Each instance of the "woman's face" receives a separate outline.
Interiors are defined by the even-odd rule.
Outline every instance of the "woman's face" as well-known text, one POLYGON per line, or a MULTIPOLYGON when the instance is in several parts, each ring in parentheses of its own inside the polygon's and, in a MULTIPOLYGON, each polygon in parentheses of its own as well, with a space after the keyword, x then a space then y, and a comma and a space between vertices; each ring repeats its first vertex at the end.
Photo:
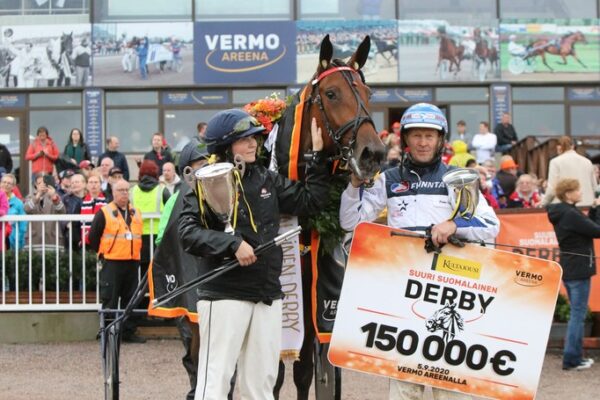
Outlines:
POLYGON ((576 204, 582 200, 582 193, 580 188, 577 189, 566 193, 565 194, 568 203, 576 204))
POLYGON ((81 139, 81 133, 77 130, 73 130, 71 134, 71 138, 73 143, 79 143, 81 139))
POLYGON ((256 158, 257 142, 255 136, 249 136, 236 140, 231 146, 234 156, 238 154, 242 156, 242 157, 246 163, 251 163, 255 162, 256 158))
POLYGON ((40 139, 43 140, 47 139, 48 136, 47 131, 43 130, 39 130, 37 134, 40 139))

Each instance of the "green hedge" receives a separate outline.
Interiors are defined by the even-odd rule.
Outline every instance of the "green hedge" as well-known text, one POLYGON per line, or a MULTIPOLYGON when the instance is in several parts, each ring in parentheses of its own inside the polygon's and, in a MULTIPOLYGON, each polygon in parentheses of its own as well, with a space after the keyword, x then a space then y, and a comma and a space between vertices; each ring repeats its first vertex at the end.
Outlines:
MULTIPOLYGON (((56 289, 56 250, 45 252, 45 268, 46 290, 53 291, 56 289)), ((59 250, 59 290, 64 291, 69 291, 69 257, 67 251, 59 250)), ((27 290, 29 282, 29 251, 23 250, 19 252, 19 290, 27 290)), ((96 286, 96 254, 92 252, 86 254, 86 290, 95 290, 96 286)), ((42 277, 42 251, 31 251, 32 259, 32 289, 37 291, 42 277)), ((82 277, 82 254, 78 251, 73 251, 72 258, 72 268, 73 290, 76 291, 80 289, 82 277)), ((7 250, 5 256, 6 276, 10 284, 10 290, 15 290, 15 252, 12 250, 7 250)), ((2 287, 6 287, 3 282, 2 287)))

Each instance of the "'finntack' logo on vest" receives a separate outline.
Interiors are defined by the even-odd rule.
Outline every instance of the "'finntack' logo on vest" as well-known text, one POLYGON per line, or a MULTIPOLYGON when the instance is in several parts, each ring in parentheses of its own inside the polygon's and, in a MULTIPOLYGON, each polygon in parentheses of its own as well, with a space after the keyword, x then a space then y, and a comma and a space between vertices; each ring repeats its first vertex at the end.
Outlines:
POLYGON ((246 72, 256 70, 267 67, 277 62, 285 56, 287 49, 281 42, 279 35, 275 33, 261 34, 222 34, 204 35, 204 40, 209 51, 205 58, 205 62, 208 67, 219 72, 236 73, 246 72))
POLYGON ((413 182, 411 185, 411 189, 416 190, 424 188, 425 189, 433 189, 442 188, 446 186, 444 182, 438 181, 432 182, 424 181, 421 181, 417 182, 413 182))

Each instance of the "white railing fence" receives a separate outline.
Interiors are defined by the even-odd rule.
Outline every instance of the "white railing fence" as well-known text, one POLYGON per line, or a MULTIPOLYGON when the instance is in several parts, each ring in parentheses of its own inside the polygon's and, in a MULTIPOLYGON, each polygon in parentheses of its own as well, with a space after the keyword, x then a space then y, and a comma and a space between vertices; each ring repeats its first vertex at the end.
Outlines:
MULTIPOLYGON (((26 222, 25 246, 19 249, 4 249, 1 253, 0 290, 0 311, 53 311, 96 310, 100 309, 99 288, 99 273, 96 254, 93 250, 86 248, 85 241, 81 241, 81 247, 72 241, 80 222, 91 222, 93 215, 8 215, 0 218, 0 222, 5 222, 0 229, 1 238, 6 238, 7 223, 16 222, 14 231, 20 222, 26 222), (51 243, 45 242, 47 229, 54 230, 55 240, 51 243), (36 243, 32 243, 35 236, 41 237, 36 243)), ((160 213, 145 213, 142 219, 150 219, 151 232, 156 224, 155 219, 160 218, 160 213)), ((19 243, 23 234, 17 229, 15 233, 15 245, 19 243)), ((154 250, 154 235, 151 235, 150 255, 154 250)))

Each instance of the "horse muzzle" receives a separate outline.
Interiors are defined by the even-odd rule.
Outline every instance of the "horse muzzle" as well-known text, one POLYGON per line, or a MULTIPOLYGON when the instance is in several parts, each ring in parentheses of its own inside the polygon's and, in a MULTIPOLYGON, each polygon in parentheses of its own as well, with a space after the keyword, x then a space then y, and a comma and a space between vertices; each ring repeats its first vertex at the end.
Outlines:
POLYGON ((363 147, 356 153, 349 157, 348 161, 351 171, 361 180, 368 181, 372 181, 375 176, 380 171, 380 167, 385 155, 385 149, 383 145, 379 146, 377 144, 373 145, 370 144, 363 147))

